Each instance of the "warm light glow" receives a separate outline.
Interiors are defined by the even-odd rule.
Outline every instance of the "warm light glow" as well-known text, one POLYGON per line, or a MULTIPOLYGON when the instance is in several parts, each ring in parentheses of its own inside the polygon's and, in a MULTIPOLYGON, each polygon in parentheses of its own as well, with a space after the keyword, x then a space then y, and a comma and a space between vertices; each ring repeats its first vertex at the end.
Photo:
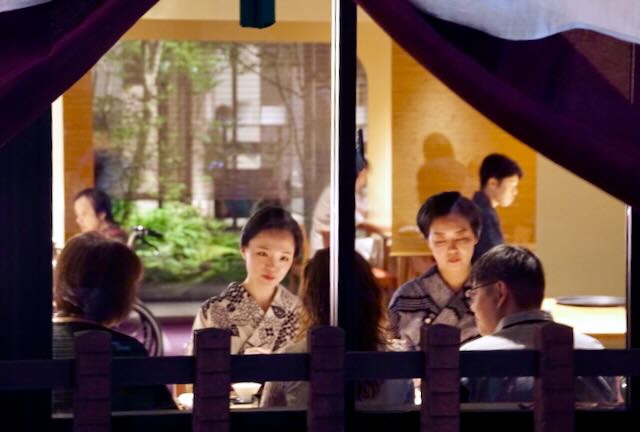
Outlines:
MULTIPOLYGON (((338 244, 339 220, 338 207, 333 205, 339 198, 339 187, 338 183, 339 173, 339 156, 338 152, 340 124, 339 103, 339 82, 338 80, 340 68, 339 45, 340 47, 340 26, 339 28, 341 6, 340 5, 341 0, 332 0, 332 27, 331 50, 331 203, 332 201, 330 221, 330 245, 334 245, 338 244)), ((334 326, 338 326, 338 248, 332 248, 330 256, 330 324, 334 326)))
POLYGON ((63 100, 61 96, 53 102, 51 107, 52 111, 52 237, 55 247, 59 248, 63 246, 65 241, 65 211, 64 188, 64 135, 63 112, 63 100))

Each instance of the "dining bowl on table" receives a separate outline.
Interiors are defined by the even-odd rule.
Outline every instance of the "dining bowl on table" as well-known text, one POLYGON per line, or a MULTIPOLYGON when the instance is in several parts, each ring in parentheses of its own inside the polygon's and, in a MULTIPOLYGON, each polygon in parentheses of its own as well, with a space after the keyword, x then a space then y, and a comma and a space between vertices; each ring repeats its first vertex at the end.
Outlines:
POLYGON ((240 382, 238 383, 233 383, 232 387, 237 396, 235 402, 238 403, 252 403, 256 394, 257 394, 260 389, 261 385, 260 383, 252 382, 240 382))

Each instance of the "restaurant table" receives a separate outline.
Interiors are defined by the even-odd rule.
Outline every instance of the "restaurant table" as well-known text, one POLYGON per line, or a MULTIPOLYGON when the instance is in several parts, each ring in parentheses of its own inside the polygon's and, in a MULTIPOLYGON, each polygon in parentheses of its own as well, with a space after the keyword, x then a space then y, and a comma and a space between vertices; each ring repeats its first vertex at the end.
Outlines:
POLYGON ((625 349, 626 327, 626 308, 623 306, 573 306, 559 305, 554 298, 546 298, 543 302, 542 309, 550 312, 556 322, 570 326, 580 332, 591 336, 599 340, 606 348, 615 349, 625 349))

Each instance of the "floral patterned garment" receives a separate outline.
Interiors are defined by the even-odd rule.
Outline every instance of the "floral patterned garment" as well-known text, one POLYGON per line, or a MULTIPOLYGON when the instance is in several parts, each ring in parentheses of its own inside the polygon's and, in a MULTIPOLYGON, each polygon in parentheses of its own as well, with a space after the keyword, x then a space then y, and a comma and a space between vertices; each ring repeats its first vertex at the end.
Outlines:
POLYGON ((276 293, 272 302, 265 313, 241 283, 232 283, 219 295, 209 299, 202 304, 194 321, 193 330, 212 327, 227 329, 232 331, 231 346, 231 354, 243 354, 248 348, 259 348, 269 353, 279 351, 289 344, 298 333, 298 318, 300 303, 296 296, 280 285, 276 289, 276 293))
POLYGON ((470 308, 469 300, 465 294, 467 289, 463 288, 457 292, 453 291, 440 276, 435 266, 417 278, 404 284, 394 294, 389 305, 391 326, 395 336, 406 341, 407 349, 412 351, 420 349, 420 334, 422 325, 445 324, 461 328, 461 343, 477 337, 479 333, 476 326, 475 317, 470 308))

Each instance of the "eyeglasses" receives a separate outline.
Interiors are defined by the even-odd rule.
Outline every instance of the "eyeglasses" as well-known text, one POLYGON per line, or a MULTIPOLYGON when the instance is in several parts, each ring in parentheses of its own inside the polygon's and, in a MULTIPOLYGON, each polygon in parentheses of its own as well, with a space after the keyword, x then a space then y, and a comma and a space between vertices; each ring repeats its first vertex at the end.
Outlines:
POLYGON ((494 281, 490 282, 477 285, 472 285, 465 293, 466 297, 470 298, 474 297, 477 293, 477 290, 481 288, 487 287, 495 284, 498 281, 494 281))

